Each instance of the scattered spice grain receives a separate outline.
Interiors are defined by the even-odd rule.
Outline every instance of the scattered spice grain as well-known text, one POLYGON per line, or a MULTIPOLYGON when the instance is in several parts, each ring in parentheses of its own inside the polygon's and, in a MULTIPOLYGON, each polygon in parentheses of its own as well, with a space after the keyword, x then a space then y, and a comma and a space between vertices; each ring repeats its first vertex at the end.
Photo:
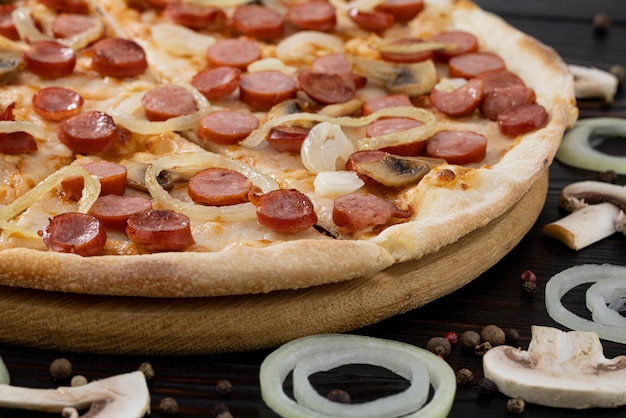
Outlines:
POLYGON ((60 380, 68 378, 72 373, 72 365, 70 361, 66 358, 59 358, 51 362, 50 368, 50 372, 52 377, 56 380, 60 380))

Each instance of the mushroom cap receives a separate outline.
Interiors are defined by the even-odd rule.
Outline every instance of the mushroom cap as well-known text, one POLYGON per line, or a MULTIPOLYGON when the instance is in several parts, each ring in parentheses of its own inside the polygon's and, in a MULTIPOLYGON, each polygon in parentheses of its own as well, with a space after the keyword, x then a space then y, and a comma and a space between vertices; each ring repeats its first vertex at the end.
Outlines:
POLYGON ((574 331, 564 332, 555 328, 532 326, 532 341, 527 352, 508 346, 499 346, 491 349, 483 357, 484 375, 495 383, 499 391, 510 397, 521 397, 527 402, 546 406, 579 409, 598 407, 615 407, 626 404, 626 357, 622 356, 607 361, 602 352, 602 346, 596 333, 574 331))

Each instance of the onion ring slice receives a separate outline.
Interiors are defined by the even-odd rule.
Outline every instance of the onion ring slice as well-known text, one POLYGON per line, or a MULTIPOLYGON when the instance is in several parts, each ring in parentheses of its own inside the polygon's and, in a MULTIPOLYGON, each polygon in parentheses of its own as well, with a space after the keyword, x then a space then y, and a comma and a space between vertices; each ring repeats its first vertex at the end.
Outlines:
POLYGON ((362 344, 357 351, 352 349, 335 350, 331 353, 324 352, 306 357, 299 361, 294 368, 293 375, 293 387, 295 399, 304 406, 338 418, 378 418, 382 416, 402 416, 420 409, 427 400, 429 388, 428 372, 424 364, 415 361, 413 356, 402 351, 397 350, 390 356, 388 351, 383 351, 375 344, 362 344), (320 371, 327 371, 346 364, 367 364, 386 368, 409 380, 411 384, 407 389, 399 393, 374 400, 366 403, 346 404, 334 402, 320 395, 310 383, 309 376, 320 371))
POLYGON ((312 410, 296 402, 283 391, 283 382, 287 376, 304 358, 321 353, 331 356, 335 351, 351 350, 355 354, 364 346, 368 346, 367 350, 374 349, 391 357, 399 353, 412 358, 411 362, 422 363, 428 371, 429 379, 434 391, 432 399, 420 409, 404 416, 414 418, 446 417, 451 409, 456 390, 456 380, 454 372, 446 362, 429 351, 404 343, 362 336, 338 334, 325 334, 305 337, 290 342, 282 346, 273 352, 263 361, 260 371, 260 381, 262 398, 269 407, 283 417, 331 418, 335 416, 312 410))
POLYGON ((573 128, 567 131, 564 135, 562 143, 557 151, 556 158, 563 163, 578 168, 600 172, 612 170, 619 174, 626 174, 626 157, 603 153, 594 148, 594 134, 608 135, 615 136, 626 139, 626 120, 622 119, 606 117, 601 117, 597 118, 583 119, 576 122, 573 128))
POLYGON ((600 280, 617 278, 623 280, 626 276, 626 266, 620 266, 608 264, 599 265, 595 264, 586 264, 572 267, 553 276, 546 285, 545 292, 545 302, 548 313, 555 321, 573 330, 595 332, 603 339, 620 343, 626 343, 626 328, 620 326, 597 323, 579 316, 565 308, 561 300, 567 292, 577 286, 588 283, 594 283, 600 280))
POLYGON ((622 326, 626 332, 626 317, 622 316, 618 311, 624 304, 624 299, 626 296, 626 276, 618 278, 609 278, 598 281, 589 288, 586 293, 586 303, 587 309, 592 312, 592 317, 595 322, 600 324, 622 326))
POLYGON ((240 172, 265 193, 278 188, 278 184, 271 178, 246 164, 212 152, 192 152, 180 154, 170 154, 150 163, 146 172, 145 182, 149 192, 158 204, 164 208, 173 210, 186 215, 193 220, 204 221, 239 221, 256 218, 256 208, 249 202, 235 205, 218 207, 214 206, 206 206, 179 200, 170 195, 159 183, 158 176, 163 170, 170 170, 183 169, 197 172, 208 167, 218 167, 231 169, 240 172))

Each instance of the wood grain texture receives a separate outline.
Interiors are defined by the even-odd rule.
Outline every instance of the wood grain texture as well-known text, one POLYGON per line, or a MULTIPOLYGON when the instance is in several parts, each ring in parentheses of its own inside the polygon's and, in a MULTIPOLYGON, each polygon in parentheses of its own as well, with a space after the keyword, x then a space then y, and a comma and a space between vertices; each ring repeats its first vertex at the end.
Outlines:
POLYGON ((504 215, 453 244, 420 260, 396 265, 378 274, 345 282, 302 290, 274 292, 267 294, 230 297, 179 299, 156 299, 86 296, 4 287, 0 289, 0 338, 3 342, 31 347, 100 353, 131 354, 200 354, 251 350, 275 346, 296 338, 309 334, 351 331, 418 307, 448 294, 470 282, 505 256, 531 228, 542 209, 547 191, 548 180, 547 172, 521 200, 504 215))

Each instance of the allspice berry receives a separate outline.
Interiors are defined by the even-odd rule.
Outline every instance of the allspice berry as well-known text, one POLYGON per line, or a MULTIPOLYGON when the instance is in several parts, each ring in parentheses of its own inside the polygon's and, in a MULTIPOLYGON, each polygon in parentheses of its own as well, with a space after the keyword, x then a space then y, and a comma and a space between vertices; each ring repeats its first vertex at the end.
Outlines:
POLYGON ((335 389, 331 391, 326 395, 326 398, 332 401, 340 403, 349 404, 351 403, 351 397, 348 392, 345 391, 340 389, 335 389))
POLYGON ((217 395, 221 398, 225 398, 230 397, 231 394, 233 389, 233 385, 232 384, 229 380, 224 379, 217 382, 215 387, 217 395))
POLYGON ((504 331, 499 327, 495 325, 486 325, 481 331, 480 335, 483 342, 488 342, 493 347, 505 344, 506 337, 504 331))
POLYGON ((462 333, 459 339, 459 344, 462 350, 467 351, 473 351, 475 347, 481 343, 481 336, 477 332, 469 330, 462 333))
POLYGON ((148 362, 144 362, 139 366, 138 370, 142 372, 143 373, 145 378, 148 382, 152 380, 155 376, 155 373, 152 365, 148 362))
POLYGON ((447 338, 441 337, 432 337, 427 343, 426 349, 442 357, 446 357, 450 354, 451 350, 451 345, 447 338))
POLYGON ((50 366, 50 372, 53 379, 58 380, 65 379, 71 376, 72 372, 72 364, 68 359, 64 358, 58 358, 53 361, 50 366))

